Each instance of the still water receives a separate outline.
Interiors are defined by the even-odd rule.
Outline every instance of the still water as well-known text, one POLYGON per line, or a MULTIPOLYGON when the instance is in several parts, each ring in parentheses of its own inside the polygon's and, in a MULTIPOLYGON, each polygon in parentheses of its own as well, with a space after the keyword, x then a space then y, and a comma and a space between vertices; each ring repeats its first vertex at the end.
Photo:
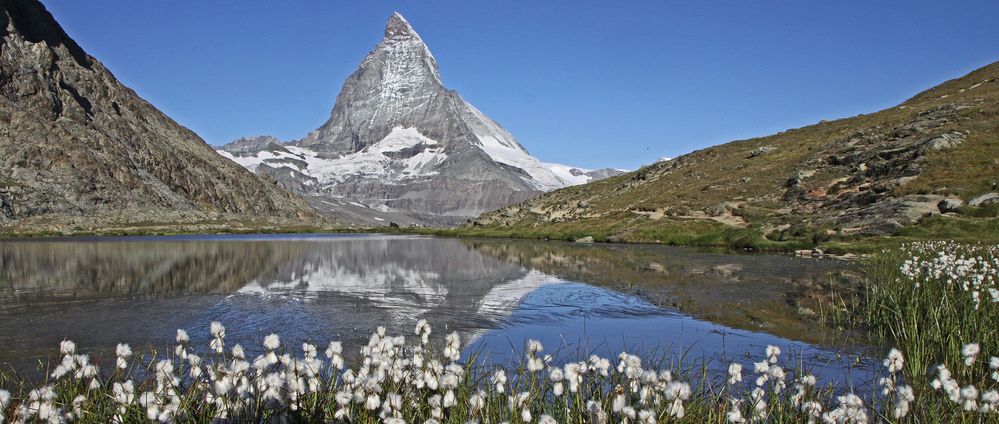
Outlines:
POLYGON ((437 336, 458 330, 469 354, 476 353, 489 361, 506 362, 530 339, 540 340, 549 352, 570 360, 593 353, 612 358, 623 350, 652 357, 663 355, 692 364, 758 360, 767 345, 777 345, 824 378, 840 381, 864 380, 882 352, 802 317, 793 297, 809 297, 801 291, 822 287, 854 271, 849 264, 774 256, 729 255, 658 246, 584 245, 566 243, 371 235, 264 235, 236 236, 116 237, 0 241, 0 366, 25 371, 37 365, 39 359, 54 358, 59 340, 72 339, 82 351, 109 357, 118 342, 149 349, 170 347, 177 329, 187 329, 195 345, 207 350, 209 322, 219 319, 227 328, 227 343, 242 343, 253 352, 267 333, 278 332, 286 346, 342 340, 350 350, 360 346, 379 325, 393 334, 411 334, 417 319, 429 320, 437 336))

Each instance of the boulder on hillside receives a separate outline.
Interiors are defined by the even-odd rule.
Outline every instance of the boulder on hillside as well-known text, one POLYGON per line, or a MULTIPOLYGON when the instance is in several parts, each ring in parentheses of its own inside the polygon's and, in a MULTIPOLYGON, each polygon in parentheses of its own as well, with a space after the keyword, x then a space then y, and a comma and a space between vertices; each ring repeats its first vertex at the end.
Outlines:
POLYGON ((946 198, 948 199, 941 200, 938 204, 938 208, 941 213, 945 213, 958 212, 959 208, 964 205, 964 201, 960 199, 956 198, 946 198))
POLYGON ((776 147, 770 146, 763 146, 753 150, 748 153, 748 158, 753 158, 770 153, 776 150, 776 147))
POLYGON ((995 203, 999 203, 999 193, 991 192, 992 193, 987 193, 977 197, 968 202, 968 206, 983 206, 995 203))

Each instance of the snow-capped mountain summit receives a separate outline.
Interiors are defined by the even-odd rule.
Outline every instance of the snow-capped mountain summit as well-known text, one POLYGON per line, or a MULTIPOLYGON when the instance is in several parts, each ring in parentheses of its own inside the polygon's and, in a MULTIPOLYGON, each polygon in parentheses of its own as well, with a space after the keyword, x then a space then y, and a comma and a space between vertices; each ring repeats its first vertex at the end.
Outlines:
POLYGON ((275 149, 269 138, 241 139, 222 147, 222 154, 257 172, 271 175, 286 188, 314 198, 313 205, 337 214, 324 199, 330 197, 348 199, 380 211, 408 215, 418 222, 437 224, 457 224, 486 211, 531 198, 545 191, 587 182, 607 173, 542 162, 534 157, 504 128, 443 85, 436 60, 420 36, 401 14, 395 13, 388 21, 383 38, 344 83, 327 122, 300 140, 280 145, 284 150, 275 149), (261 146, 256 152, 248 146, 261 146))

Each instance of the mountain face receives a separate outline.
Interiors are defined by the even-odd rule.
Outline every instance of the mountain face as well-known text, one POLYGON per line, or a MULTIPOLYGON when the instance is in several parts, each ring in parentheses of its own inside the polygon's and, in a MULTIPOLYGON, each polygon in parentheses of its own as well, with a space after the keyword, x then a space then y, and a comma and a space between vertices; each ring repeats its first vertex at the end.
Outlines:
POLYGON ((139 223, 186 223, 208 220, 310 220, 319 217, 300 197, 289 194, 222 157, 192 131, 182 127, 123 85, 101 64, 72 40, 38 0, 0 0, 0 165, 0 228, 44 229, 62 231, 139 223))
POLYGON ((590 235, 599 240, 724 243, 726 236, 731 243, 849 241, 891 235, 915 237, 979 238, 996 232, 999 197, 999 62, 923 92, 898 106, 875 113, 789 130, 772 136, 728 143, 656 163, 617 177, 552 192, 538 198, 483 215, 469 226, 494 234, 516 235, 527 234, 574 238, 590 235))
POLYGON ((336 214, 336 208, 322 207, 332 199, 347 199, 383 212, 406 214, 418 221, 436 224, 457 224, 482 212, 534 197, 549 190, 590 181, 618 171, 608 170, 593 171, 541 162, 529 154, 512 135, 442 83, 436 60, 420 37, 398 12, 387 23, 383 40, 368 54, 359 67, 343 84, 328 121, 302 139, 283 145, 284 151, 277 151, 269 138, 241 139, 222 147, 221 153, 258 173, 271 175, 284 187, 310 197, 313 205, 336 214), (249 145, 259 146, 258 150, 246 150, 249 145))

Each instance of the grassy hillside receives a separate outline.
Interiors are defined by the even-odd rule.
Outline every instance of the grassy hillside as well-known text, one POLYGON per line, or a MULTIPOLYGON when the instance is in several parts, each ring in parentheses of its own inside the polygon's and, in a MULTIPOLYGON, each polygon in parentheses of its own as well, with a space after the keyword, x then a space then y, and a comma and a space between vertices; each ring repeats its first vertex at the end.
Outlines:
POLYGON ((456 231, 465 235, 573 239, 591 235, 597 240, 740 246, 779 249, 824 245, 868 248, 899 239, 947 238, 999 240, 998 205, 967 206, 967 201, 998 189, 999 167, 999 63, 995 63, 925 91, 898 106, 875 113, 815 124, 765 137, 736 141, 694 152, 664 163, 653 164, 620 176, 557 191, 485 215, 456 231), (951 206, 938 206, 946 200, 951 206))

